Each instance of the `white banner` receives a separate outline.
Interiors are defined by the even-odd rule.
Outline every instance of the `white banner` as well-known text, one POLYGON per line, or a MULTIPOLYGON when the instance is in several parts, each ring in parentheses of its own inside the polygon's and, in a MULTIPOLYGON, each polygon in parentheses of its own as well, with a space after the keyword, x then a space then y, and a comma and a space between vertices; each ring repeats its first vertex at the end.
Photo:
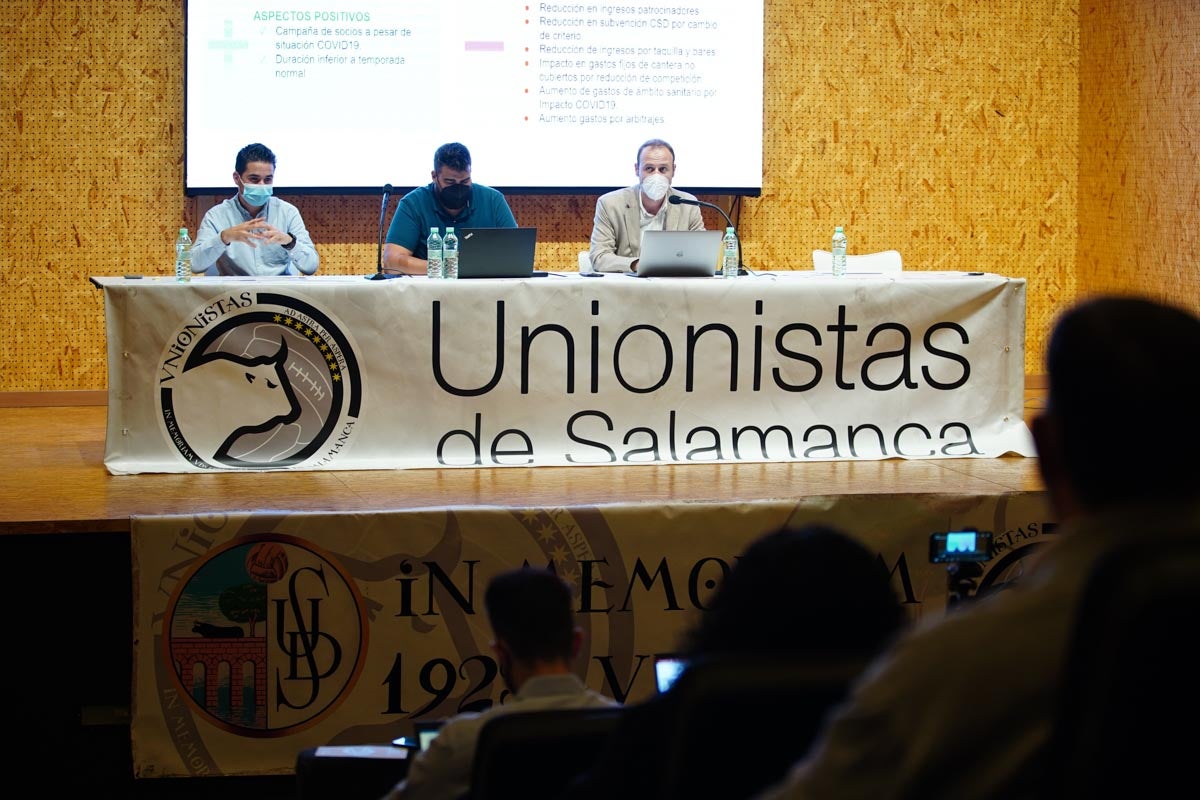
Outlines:
POLYGON ((105 292, 109 355, 109 414, 105 463, 112 473, 287 469, 306 470, 985 457, 1034 454, 1023 416, 1025 280, 962 273, 832 276, 795 272, 733 280, 563 276, 493 281, 364 280, 360 277, 256 279, 93 279, 105 292))

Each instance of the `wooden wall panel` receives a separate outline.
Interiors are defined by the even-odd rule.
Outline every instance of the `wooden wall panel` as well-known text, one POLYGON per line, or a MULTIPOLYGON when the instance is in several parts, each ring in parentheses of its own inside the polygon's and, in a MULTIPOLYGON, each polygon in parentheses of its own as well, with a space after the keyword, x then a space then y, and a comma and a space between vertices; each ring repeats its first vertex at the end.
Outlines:
POLYGON ((42 391, 104 388, 106 382, 103 308, 100 293, 87 280, 89 275, 165 271, 171 264, 173 233, 186 220, 182 190, 182 2, 38 2, 5 0, 0 18, 0 95, 3 99, 0 134, 0 341, 5 346, 0 391, 42 391))
MULTIPOLYGON (((899 248, 909 269, 989 270, 1030 279, 1027 372, 1041 373, 1041 350, 1053 312, 1077 294, 1079 121, 1079 6, 1077 0, 870 0, 848 3, 831 0, 767 1, 763 197, 742 199, 738 208, 747 261, 752 268, 807 267, 811 249, 826 246, 834 224, 846 225, 852 252, 899 248)), ((6 0, 0 26, 1 163, 0 198, 0 342, 5 346, 0 391, 102 389, 106 379, 101 296, 85 280, 90 274, 168 273, 174 229, 183 223, 194 229, 206 201, 182 197, 183 0, 53 3, 36 0, 6 0)), ((366 273, 374 270, 378 197, 295 196, 329 273, 366 273)), ((538 268, 571 269, 590 232, 595 195, 511 197, 519 221, 539 226, 538 268)), ((280 153, 281 195, 286 196, 287 153, 280 153)), ((427 174, 427 157, 413 165, 414 182, 427 174)), ((463 131, 468 146, 487 132, 463 131)), ((638 141, 613 143, 632 154, 638 141)))
POLYGON ((1099 0, 1081 9, 1081 84, 1084 101, 1081 110, 1080 203, 1081 236, 1078 281, 1082 295, 1100 292, 1140 293, 1174 301, 1200 312, 1200 103, 1200 6, 1193 0, 1158 0, 1154 2, 1099 0))
POLYGON ((833 227, 845 224, 851 252, 899 249, 907 269, 982 270, 1028 278, 1027 372, 1040 372, 1048 302, 1068 296, 1076 249, 1077 21, 1074 3, 1003 1, 962 2, 888 1, 849 3, 810 0, 771 5, 776 24, 767 28, 766 160, 764 198, 747 206, 746 247, 758 263, 802 265, 813 247, 828 248, 833 227))

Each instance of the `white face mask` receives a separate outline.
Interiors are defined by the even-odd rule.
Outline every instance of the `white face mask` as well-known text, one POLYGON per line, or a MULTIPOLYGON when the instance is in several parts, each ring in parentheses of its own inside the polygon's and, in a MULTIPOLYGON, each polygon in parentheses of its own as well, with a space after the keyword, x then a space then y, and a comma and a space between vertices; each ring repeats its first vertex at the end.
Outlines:
POLYGON ((653 201, 659 201, 666 197, 669 191, 670 186, 670 182, 664 175, 658 174, 653 174, 642 180, 641 186, 642 192, 653 201))

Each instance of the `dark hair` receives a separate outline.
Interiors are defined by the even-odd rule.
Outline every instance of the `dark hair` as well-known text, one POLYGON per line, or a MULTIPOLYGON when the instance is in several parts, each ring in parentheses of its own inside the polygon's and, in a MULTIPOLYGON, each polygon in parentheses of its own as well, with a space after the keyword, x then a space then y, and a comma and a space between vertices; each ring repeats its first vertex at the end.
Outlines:
POLYGON ((698 624, 685 637, 683 650, 692 655, 726 654, 803 655, 870 657, 880 650, 903 625, 905 617, 883 561, 861 544, 835 528, 815 524, 796 528, 786 527, 758 538, 745 549, 718 587, 698 624))
POLYGON ((261 143, 252 143, 242 148, 237 154, 235 162, 235 171, 240 175, 245 172, 249 163, 256 162, 270 163, 274 169, 276 165, 276 156, 271 150, 261 143))
POLYGON ((560 578, 548 570, 526 567, 499 573, 490 581, 485 593, 485 605, 494 635, 508 646, 514 658, 527 663, 571 658, 575 628, 570 587, 560 578))
POLYGON ((664 147, 670 151, 672 162, 674 162, 675 156, 675 152, 672 146, 664 140, 655 138, 645 141, 638 149, 635 164, 640 167, 640 163, 641 157, 645 149, 653 147, 664 147))
POLYGON ((471 157, 467 148, 460 143, 452 142, 439 146, 434 154, 433 167, 435 174, 439 172, 443 165, 453 170, 463 172, 468 171, 471 167, 471 157))
POLYGON ((1062 464, 1075 493, 1091 510, 1126 501, 1193 498, 1200 482, 1200 430, 1195 421, 1195 408, 1200 396, 1200 319, 1185 310, 1136 297, 1102 297, 1084 302, 1065 312, 1052 330, 1046 357, 1049 385, 1046 413, 1054 419, 1061 433, 1062 464))

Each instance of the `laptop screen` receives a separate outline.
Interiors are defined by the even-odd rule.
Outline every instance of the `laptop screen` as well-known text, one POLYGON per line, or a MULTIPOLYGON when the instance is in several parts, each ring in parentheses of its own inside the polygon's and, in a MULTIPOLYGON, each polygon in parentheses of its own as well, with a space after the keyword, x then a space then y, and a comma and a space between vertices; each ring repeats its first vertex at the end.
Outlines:
POLYGON ((669 656, 656 656, 654 664, 656 687, 659 693, 667 691, 674 683, 687 666, 687 660, 681 657, 673 655, 669 656))
POLYGON ((431 721, 419 721, 414 723, 414 729, 417 737, 418 749, 422 751, 427 750, 430 744, 436 737, 439 733, 444 721, 442 720, 433 720, 431 721))
POLYGON ((512 228, 465 228, 458 232, 460 245, 458 278, 519 278, 532 276, 535 257, 537 228, 533 227, 512 228))
POLYGON ((721 252, 723 231, 717 230, 693 231, 664 231, 648 230, 643 233, 639 260, 637 266, 637 275, 641 277, 711 277, 715 275, 721 252))

